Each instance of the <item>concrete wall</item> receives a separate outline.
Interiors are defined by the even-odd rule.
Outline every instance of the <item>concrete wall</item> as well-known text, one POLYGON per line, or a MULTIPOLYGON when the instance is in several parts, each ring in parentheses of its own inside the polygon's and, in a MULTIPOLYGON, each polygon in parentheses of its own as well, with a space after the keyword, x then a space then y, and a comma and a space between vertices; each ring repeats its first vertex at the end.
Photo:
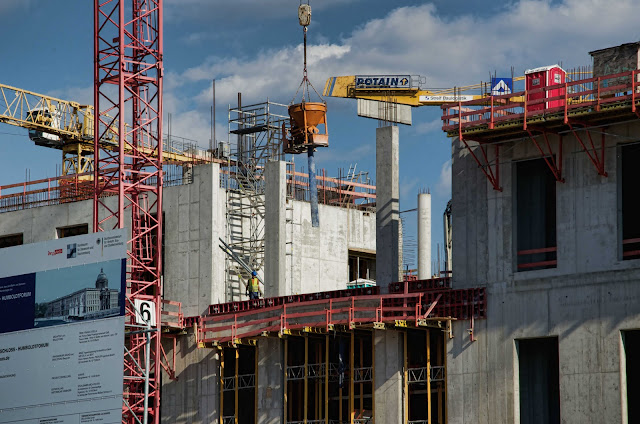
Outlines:
POLYGON ((169 187, 164 190, 165 237, 165 265, 164 269, 165 283, 164 295, 166 299, 182 302, 183 313, 187 316, 199 315, 205 312, 210 304, 225 302, 225 254, 219 247, 218 237, 225 239, 225 218, 226 198, 224 189, 219 187, 219 164, 193 167, 193 183, 183 186, 169 187))
MULTIPOLYGON (((619 362, 623 355, 620 330, 640 328, 640 260, 621 261, 618 208, 617 143, 632 140, 640 133, 639 125, 610 126, 606 131, 606 177, 599 176, 591 162, 572 135, 565 135, 563 143, 565 183, 557 183, 557 268, 522 272, 515 272, 513 161, 541 157, 529 139, 502 146, 500 168, 502 192, 494 191, 471 157, 454 141, 453 164, 453 288, 486 286, 488 293, 488 319, 474 322, 477 341, 471 342, 467 333, 468 321, 453 322, 454 338, 447 345, 448 405, 449 423, 519 423, 518 368, 515 339, 552 336, 558 337, 559 349, 561 420, 564 424, 624 422, 624 372, 619 362)), ((553 150, 557 152, 557 139, 551 136, 553 150)))
POLYGON ((376 251, 376 219, 374 213, 319 204, 320 226, 314 229, 311 225, 310 204, 307 202, 291 201, 292 215, 287 266, 285 283, 287 293, 306 293, 344 289, 348 281, 348 250, 353 249, 376 251))
MULTIPOLYGON (((46 207, 34 208, 4 213, 0 213, 0 236, 14 234, 23 233, 23 240, 25 244, 57 239, 57 228, 84 224, 88 224, 88 231, 92 233, 92 222, 93 204, 92 199, 80 202, 68 203, 46 207)), ((117 208, 117 201, 114 197, 105 201, 110 208, 117 208)), ((126 216, 126 222, 130 223, 130 217, 126 216)))
MULTIPOLYGON (((220 398, 219 389, 219 357, 216 349, 201 349, 197 347, 193 330, 186 335, 177 337, 175 355, 177 380, 172 382, 163 371, 161 398, 161 421, 165 423, 210 423, 217 422, 219 414, 219 402, 220 398)), ((173 351, 173 340, 163 338, 163 344, 168 357, 172 359, 173 351)))

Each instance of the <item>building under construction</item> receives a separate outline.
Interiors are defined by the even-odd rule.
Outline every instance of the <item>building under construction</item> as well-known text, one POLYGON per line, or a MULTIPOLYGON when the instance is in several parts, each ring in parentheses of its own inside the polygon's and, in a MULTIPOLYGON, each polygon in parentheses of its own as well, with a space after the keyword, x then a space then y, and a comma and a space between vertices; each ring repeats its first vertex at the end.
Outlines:
MULTIPOLYGON (((453 188, 450 217, 452 231, 451 273, 409 281, 403 281, 399 202, 398 127, 382 126, 376 130, 376 186, 366 174, 352 170, 336 178, 300 171, 283 154, 293 130, 285 106, 269 102, 229 107, 229 136, 236 139, 233 152, 224 142, 205 151, 163 140, 161 96, 146 91, 161 90, 161 74, 128 73, 119 83, 135 85, 133 130, 113 118, 103 99, 113 95, 104 85, 117 80, 112 73, 131 65, 113 66, 110 52, 125 48, 123 40, 104 34, 115 21, 98 17, 112 15, 106 3, 97 8, 96 43, 96 96, 95 117, 93 146, 62 150, 69 165, 61 177, 0 186, 0 248, 98 231, 110 225, 130 230, 127 298, 158 299, 160 337, 154 336, 153 366, 140 371, 142 352, 149 347, 135 331, 127 332, 123 422, 140 422, 143 415, 154 422, 179 423, 532 423, 637 422, 640 411, 633 401, 640 385, 640 373, 634 359, 640 352, 640 267, 640 227, 635 223, 640 207, 635 191, 635 160, 640 155, 638 97, 640 90, 638 42, 593 52, 593 74, 571 80, 558 65, 527 70, 524 90, 493 93, 471 101, 452 100, 443 106, 443 130, 453 139, 453 188), (248 300, 244 285, 256 270, 264 297, 248 300), (149 147, 135 137, 143 135, 152 141, 149 147), (140 105, 151 118, 134 113, 140 105)), ((161 44, 153 37, 139 40, 153 56, 149 70, 162 69, 161 44)), ((51 120, 51 110, 42 109, 19 124, 35 131, 38 118, 51 120)), ((159 19, 157 11, 133 10, 136 20, 159 19)), ((56 144, 45 130, 40 136, 42 144, 56 144)), ((111 101, 124 113, 126 100, 111 101)), ((148 25, 162 33, 157 20, 148 25)), ((146 62, 136 56, 135 68, 146 62)))
MULTIPOLYGON (((224 144, 215 152, 198 152, 192 148, 164 173, 162 250, 163 254, 163 360, 161 417, 164 422, 372 422, 376 415, 390 421, 446 422, 445 345, 452 333, 451 320, 485 319, 486 301, 484 289, 452 290, 450 277, 402 283, 401 250, 398 213, 381 223, 375 207, 382 197, 365 173, 352 170, 333 179, 322 170, 317 175, 320 227, 311 226, 308 175, 295 170, 295 163, 282 161, 282 125, 285 121, 286 106, 270 102, 229 108, 229 134, 238 136, 237 148, 226 154, 224 144), (265 298, 247 301, 245 286, 251 270, 258 270, 265 298), (386 249, 376 249, 380 235, 387 237, 386 249), (380 254, 396 259, 380 261, 380 254)), ((0 245, 4 247, 88 233, 92 215, 92 191, 81 173, 0 187, 0 245)), ((398 127, 378 128, 377 141, 398 148, 398 127)), ((104 204, 115 209, 116 197, 105 197, 104 204)), ((392 168, 390 155, 382 155, 383 167, 392 168)), ((394 191, 386 189, 382 195, 390 198, 394 191)), ((386 187, 398 186, 397 178, 386 187)), ((379 171, 378 182, 386 176, 379 171)))

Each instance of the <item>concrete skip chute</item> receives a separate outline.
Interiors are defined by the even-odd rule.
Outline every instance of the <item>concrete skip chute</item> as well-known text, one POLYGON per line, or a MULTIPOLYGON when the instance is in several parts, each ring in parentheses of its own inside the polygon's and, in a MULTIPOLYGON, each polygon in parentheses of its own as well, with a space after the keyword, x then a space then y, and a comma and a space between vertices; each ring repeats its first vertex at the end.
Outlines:
POLYGON ((311 21, 311 8, 308 2, 305 4, 301 4, 298 9, 299 24, 303 27, 304 49, 304 61, 302 81, 288 108, 288 112, 290 119, 290 125, 289 136, 285 135, 283 149, 284 153, 297 154, 307 152, 311 210, 311 221, 313 227, 319 227, 318 204, 314 153, 317 147, 328 147, 328 130, 326 117, 327 109, 326 103, 310 82, 307 73, 307 28, 311 21), (311 89, 320 100, 311 102, 311 89), (295 101, 301 93, 301 101, 295 101))

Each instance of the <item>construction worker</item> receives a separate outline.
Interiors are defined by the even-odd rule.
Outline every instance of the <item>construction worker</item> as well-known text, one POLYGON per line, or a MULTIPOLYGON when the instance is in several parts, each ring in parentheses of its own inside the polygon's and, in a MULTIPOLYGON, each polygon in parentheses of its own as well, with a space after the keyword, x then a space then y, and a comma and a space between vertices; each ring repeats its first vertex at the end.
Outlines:
POLYGON ((257 272, 252 270, 251 277, 248 282, 247 286, 247 290, 250 300, 257 299, 261 298, 260 297, 260 293, 261 293, 259 285, 259 281, 257 277, 257 272))

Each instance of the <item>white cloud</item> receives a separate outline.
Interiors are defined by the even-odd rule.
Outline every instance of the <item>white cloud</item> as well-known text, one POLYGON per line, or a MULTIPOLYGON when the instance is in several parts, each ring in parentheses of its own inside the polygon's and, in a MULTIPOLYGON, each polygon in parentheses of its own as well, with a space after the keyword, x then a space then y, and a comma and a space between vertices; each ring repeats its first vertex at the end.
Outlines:
MULTIPOLYGON (((252 101, 260 101, 269 97, 288 102, 294 95, 302 79, 303 46, 298 46, 260 52, 256 57, 244 61, 237 58, 210 58, 204 63, 196 67, 190 68, 177 77, 181 84, 194 83, 206 81, 216 78, 216 99, 222 104, 232 104, 236 102, 237 93, 241 92, 252 101)), ((350 53, 350 46, 329 44, 309 46, 307 59, 309 72, 309 79, 320 94, 324 87, 325 76, 330 76, 323 68, 324 63, 338 61, 350 53)), ((196 100, 201 104, 211 104, 212 89, 209 85, 196 96, 196 100)))
MULTIPOLYGON (((298 2, 288 0, 270 0, 266 1, 244 0, 165 0, 165 16, 170 20, 183 20, 187 19, 206 20, 210 21, 213 27, 222 24, 233 22, 252 21, 257 15, 262 19, 269 19, 280 18, 284 16, 290 16, 295 19, 297 15, 298 2)), ((362 0, 324 0, 312 3, 312 10, 317 11, 326 9, 343 4, 362 0)))
MULTIPOLYGON (((490 70, 505 72, 513 65, 518 73, 527 68, 563 61, 566 66, 588 63, 590 50, 631 41, 628 28, 635 28, 635 17, 640 15, 640 2, 633 0, 565 0, 558 4, 548 0, 521 0, 504 8, 504 12, 487 18, 465 15, 450 19, 440 18, 433 4, 398 8, 381 18, 372 20, 354 30, 339 42, 309 45, 308 54, 309 78, 320 93, 329 76, 371 73, 418 74, 427 76, 427 87, 447 87, 471 84, 486 78, 490 70), (606 15, 606 25, 602 20, 606 15)), ((216 96, 220 111, 228 104, 235 104, 238 91, 243 93, 243 103, 254 103, 266 100, 287 103, 291 100, 302 79, 302 45, 287 46, 277 49, 263 50, 250 57, 208 57, 201 64, 182 71, 176 71, 167 64, 164 99, 164 112, 173 114, 172 133, 200 140, 200 144, 207 146, 210 134, 211 79, 216 78, 216 96)), ((190 7, 218 8, 250 11, 254 16, 259 13, 289 13, 290 0, 263 2, 240 0, 234 2, 201 0, 167 0, 167 10, 186 16, 190 7)), ((93 103, 92 87, 81 87, 51 92, 56 96, 84 103, 93 103)), ((419 134, 435 131, 441 126, 439 119, 428 122, 415 122, 414 131, 419 134)), ((349 0, 327 0, 313 8, 330 7, 349 0)), ((193 42, 208 37, 206 33, 195 33, 186 38, 193 42)), ((226 122, 219 126, 218 139, 226 138, 226 122)), ((10 1, 1 7, 20 7, 20 2, 10 1)), ((341 109, 337 101, 330 111, 341 109)))
POLYGON ((451 195, 452 173, 452 165, 451 160, 447 160, 441 167, 440 175, 435 187, 435 194, 442 197, 449 198, 451 195))
POLYGON ((318 162, 356 163, 352 161, 360 157, 364 157, 372 155, 375 153, 374 148, 375 144, 368 142, 363 142, 350 149, 345 149, 338 146, 333 147, 317 149, 316 158, 318 162))
POLYGON ((426 134, 435 131, 440 131, 442 127, 442 120, 438 118, 431 121, 414 123, 413 128, 416 134, 426 134))
POLYGON ((76 86, 72 87, 68 87, 64 89, 53 90, 47 94, 52 97, 59 98, 62 100, 66 100, 75 102, 79 103, 83 105, 93 105, 94 101, 94 91, 93 86, 76 86))
MULTIPOLYGON (((565 0, 559 4, 547 0, 521 0, 504 8, 504 12, 486 18, 464 15, 451 19, 440 18, 433 4, 398 8, 387 15, 357 28, 339 43, 309 46, 309 78, 320 93, 328 76, 370 73, 418 74, 427 76, 427 87, 449 87, 476 83, 487 78, 489 71, 507 72, 513 64, 518 74, 525 69, 562 61, 565 66, 589 64, 587 51, 630 41, 628 28, 635 28, 635 17, 640 15, 640 2, 632 0, 565 0), (606 15, 606 25, 601 21, 606 15)), ((247 102, 259 102, 267 99, 286 103, 291 100, 302 78, 302 47, 298 45, 263 51, 252 57, 209 57, 201 64, 171 76, 173 83, 167 83, 166 96, 180 111, 192 107, 194 97, 182 96, 183 87, 191 85, 199 92, 194 98, 200 106, 211 104, 210 79, 216 78, 217 101, 221 104, 235 104, 238 91, 247 102)), ((416 133, 433 131, 441 124, 435 122, 417 123, 416 133)), ((187 0, 186 5, 202 5, 205 0, 187 0)), ((247 6, 249 0, 243 0, 227 7, 247 6)), ((169 5, 177 5, 178 1, 169 1, 169 5)))
POLYGON ((418 177, 401 177, 400 182, 400 199, 402 203, 407 202, 408 204, 412 204, 413 200, 417 194, 417 190, 416 189, 421 181, 418 177))

